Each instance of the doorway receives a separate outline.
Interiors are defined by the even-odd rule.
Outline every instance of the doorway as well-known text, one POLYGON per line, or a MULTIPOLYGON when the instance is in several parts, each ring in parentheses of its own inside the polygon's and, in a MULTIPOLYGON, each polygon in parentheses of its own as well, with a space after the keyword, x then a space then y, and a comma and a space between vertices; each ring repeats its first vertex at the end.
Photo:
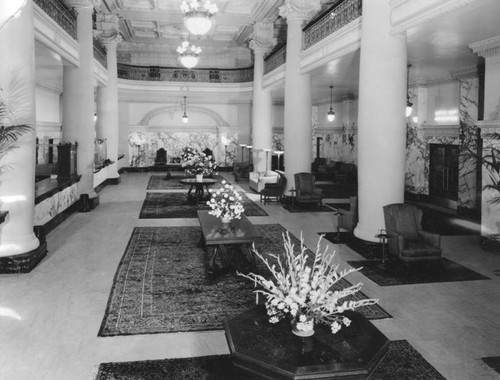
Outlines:
POLYGON ((458 185, 459 149, 459 145, 437 144, 430 144, 429 194, 432 201, 436 205, 456 210, 458 198, 458 185))

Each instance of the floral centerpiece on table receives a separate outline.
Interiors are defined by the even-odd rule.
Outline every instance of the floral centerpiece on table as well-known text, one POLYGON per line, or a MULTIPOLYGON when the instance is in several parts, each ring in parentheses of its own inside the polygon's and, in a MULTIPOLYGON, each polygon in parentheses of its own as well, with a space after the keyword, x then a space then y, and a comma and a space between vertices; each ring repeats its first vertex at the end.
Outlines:
POLYGON ((188 147, 184 148, 181 156, 182 162, 182 166, 187 173, 195 175, 209 175, 216 170, 217 166, 212 156, 204 153, 192 148, 188 147))
POLYGON ((207 204, 211 209, 208 214, 221 218, 224 222, 228 222, 233 219, 240 219, 241 215, 244 211, 244 208, 242 204, 242 198, 235 188, 224 180, 221 182, 222 186, 218 189, 209 189, 211 197, 207 204))
POLYGON ((344 326, 348 327, 352 321, 342 314, 347 310, 353 310, 359 307, 378 303, 377 299, 349 300, 345 299, 361 290, 362 283, 343 288, 334 285, 349 274, 358 270, 352 268, 339 271, 339 264, 333 264, 334 254, 327 254, 328 246, 322 251, 319 246, 323 236, 319 239, 314 257, 310 258, 301 238, 300 252, 296 252, 288 232, 283 236, 285 252, 284 258, 270 253, 267 259, 254 249, 254 253, 266 266, 273 277, 267 278, 257 273, 238 274, 249 279, 263 288, 255 291, 266 296, 265 306, 271 323, 276 323, 289 315, 292 322, 292 330, 296 335, 306 336, 314 334, 314 323, 322 323, 328 325, 334 335, 344 326))

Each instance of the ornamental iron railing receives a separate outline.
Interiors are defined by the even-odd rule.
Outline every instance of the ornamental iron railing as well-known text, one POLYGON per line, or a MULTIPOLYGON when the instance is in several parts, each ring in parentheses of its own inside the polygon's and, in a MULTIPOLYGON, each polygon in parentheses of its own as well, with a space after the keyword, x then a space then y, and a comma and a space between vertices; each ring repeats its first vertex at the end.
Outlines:
POLYGON ((122 79, 149 81, 184 82, 230 83, 243 83, 253 81, 253 68, 235 69, 194 69, 168 68, 152 66, 139 66, 124 64, 118 64, 118 77, 122 79))
POLYGON ((272 54, 265 59, 264 66, 264 73, 266 74, 270 72, 284 64, 286 61, 286 44, 277 50, 272 54))
POLYGON ((99 62, 106 68, 107 68, 107 54, 106 49, 102 46, 98 40, 94 40, 93 43, 93 55, 95 59, 99 62))
POLYGON ((349 23, 354 20, 360 17, 362 13, 362 0, 346 0, 341 3, 333 7, 326 12, 315 22, 304 29, 303 36, 303 49, 305 50, 317 43, 349 23))
POLYGON ((64 3, 60 0, 34 0, 34 3, 39 6, 42 10, 69 34, 73 39, 77 40, 76 23, 76 17, 72 11, 68 9, 64 3))

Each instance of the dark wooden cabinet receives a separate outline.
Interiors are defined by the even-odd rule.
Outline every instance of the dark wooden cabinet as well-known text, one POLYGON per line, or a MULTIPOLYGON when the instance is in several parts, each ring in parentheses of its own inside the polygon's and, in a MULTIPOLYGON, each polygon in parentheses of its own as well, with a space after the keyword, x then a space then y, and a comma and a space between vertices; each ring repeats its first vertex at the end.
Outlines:
POLYGON ((58 169, 57 173, 59 178, 69 178, 77 174, 77 144, 65 144, 57 146, 58 150, 58 169))

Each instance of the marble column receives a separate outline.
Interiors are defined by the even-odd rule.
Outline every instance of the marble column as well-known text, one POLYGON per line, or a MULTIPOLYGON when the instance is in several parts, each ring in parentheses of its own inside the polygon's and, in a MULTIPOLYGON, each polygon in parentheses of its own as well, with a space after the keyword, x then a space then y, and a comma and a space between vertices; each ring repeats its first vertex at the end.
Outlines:
POLYGON ((63 75, 63 114, 62 137, 65 142, 78 143, 77 156, 77 172, 81 177, 78 185, 79 195, 87 194, 93 204, 98 204, 98 197, 94 189, 93 173, 94 169, 94 146, 96 136, 94 118, 94 72, 92 18, 93 8, 99 4, 100 0, 64 0, 67 6, 76 10, 77 16, 77 37, 79 45, 79 67, 73 68, 65 65, 63 75))
POLYGON ((253 93, 252 124, 253 160, 254 171, 259 172, 263 172, 269 170, 271 160, 266 160, 266 149, 272 149, 272 101, 270 91, 263 88, 264 62, 264 55, 270 52, 276 44, 276 38, 273 37, 274 33, 273 24, 269 23, 257 22, 254 26, 253 40, 250 43, 250 47, 254 52, 254 70, 253 93))
POLYGON ((0 125, 16 135, 16 139, 10 139, 2 132, 0 148, 0 212, 9 211, 6 220, 0 226, 0 257, 15 256, 35 250, 41 245, 33 231, 35 174, 35 125, 36 121, 35 108, 35 61, 33 0, 27 0, 25 4, 21 1, 0 1, 0 52, 0 99, 2 110, 0 125))
POLYGON ((98 30, 94 31, 97 36, 106 49, 107 53, 108 86, 98 88, 97 121, 97 138, 106 139, 107 149, 107 158, 114 162, 108 168, 108 179, 113 183, 118 183, 120 179, 118 171, 118 137, 119 131, 118 108, 118 87, 117 64, 117 45, 122 41, 122 37, 118 31, 118 16, 114 15, 98 15, 98 19, 96 23, 98 30))
POLYGON ((405 156, 406 140, 406 121, 405 117, 407 61, 406 50, 406 34, 391 35, 390 8, 389 2, 385 0, 363 1, 363 16, 361 40, 358 117, 358 198, 359 222, 354 231, 355 236, 367 241, 379 241, 375 237, 385 226, 383 211, 383 206, 392 203, 404 203, 405 156))
POLYGON ((320 9, 320 0, 286 0, 284 5, 280 7, 279 14, 287 20, 287 42, 285 76, 284 134, 284 157, 285 173, 287 180, 285 195, 290 195, 289 189, 295 187, 294 178, 295 173, 311 171, 312 146, 312 103, 311 94, 312 86, 310 74, 300 74, 300 54, 302 50, 302 25, 320 9))

